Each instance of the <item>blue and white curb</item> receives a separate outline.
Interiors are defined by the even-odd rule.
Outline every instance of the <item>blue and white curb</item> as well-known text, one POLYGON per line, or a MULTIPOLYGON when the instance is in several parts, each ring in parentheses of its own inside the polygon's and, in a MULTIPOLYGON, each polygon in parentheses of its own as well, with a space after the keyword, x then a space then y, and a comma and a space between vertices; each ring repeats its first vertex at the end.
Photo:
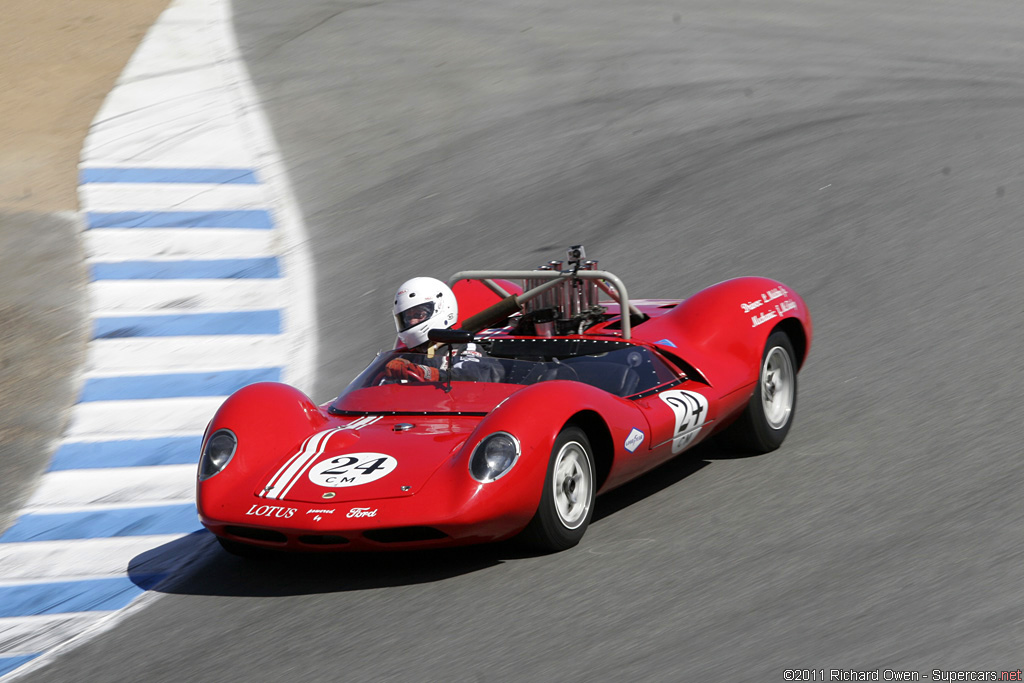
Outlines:
POLYGON ((60 651, 84 641, 159 595, 148 590, 191 559, 157 550, 200 529, 194 505, 196 468, 203 429, 226 396, 246 384, 269 379, 309 387, 316 353, 312 274, 303 227, 269 130, 235 44, 228 0, 176 0, 148 33, 93 124, 82 155, 79 189, 85 227, 83 238, 91 279, 88 292, 93 326, 77 404, 46 474, 14 525, 0 537, 0 678, 12 679, 49 661, 60 651))

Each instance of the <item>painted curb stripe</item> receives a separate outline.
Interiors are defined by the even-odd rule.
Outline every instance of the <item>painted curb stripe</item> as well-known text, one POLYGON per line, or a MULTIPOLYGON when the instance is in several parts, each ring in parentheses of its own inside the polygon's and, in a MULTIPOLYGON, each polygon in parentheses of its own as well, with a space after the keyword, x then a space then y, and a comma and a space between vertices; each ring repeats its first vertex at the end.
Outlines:
MULTIPOLYGON (((66 540, 0 544, 0 560, 13 568, 5 575, 0 585, 39 584, 75 580, 121 577, 128 571, 134 574, 170 574, 180 565, 181 554, 199 538, 203 538, 198 531, 195 539, 190 535, 134 536, 104 539, 66 540)), ((0 622, 0 642, 9 634, 4 632, 4 625, 0 622)), ((24 653, 33 651, 37 648, 23 648, 24 653)))
POLYGON ((181 279, 270 279, 281 278, 277 257, 264 258, 167 261, 125 261, 114 263, 94 263, 90 265, 92 280, 181 279))
POLYGON ((226 394, 251 381, 282 379, 300 387, 311 380, 316 352, 315 289, 304 226, 285 170, 234 37, 230 0, 173 0, 142 42, 92 124, 81 154, 79 193, 86 263, 92 270, 89 298, 95 338, 90 342, 81 391, 57 453, 20 517, 0 539, 0 679, 43 668, 62 652, 114 627, 128 611, 152 602, 157 581, 181 569, 214 544, 197 520, 194 499, 195 474, 203 430, 226 394))
POLYGON ((0 677, 22 666, 43 653, 34 653, 32 654, 9 657, 0 657, 0 677))
POLYGON ((189 534, 200 528, 194 503, 175 505, 101 510, 67 513, 31 513, 22 515, 0 538, 0 543, 129 536, 146 535, 189 534))
POLYGON ((279 310, 144 316, 100 317, 94 319, 93 339, 211 335, 264 335, 281 333, 281 315, 279 310))
POLYGON ((179 464, 197 464, 202 443, 202 435, 114 441, 88 442, 67 442, 60 446, 51 461, 48 471, 58 471, 76 469, 88 469, 118 467, 153 466, 179 464))
POLYGON ((85 231, 82 237, 87 258, 98 263, 125 260, 148 260, 157 254, 169 259, 189 260, 239 258, 258 258, 276 255, 278 237, 275 230, 228 228, 207 228, 200 230, 185 228, 171 228, 144 230, 129 228, 106 228, 85 231))
POLYGON ((96 611, 0 618, 0 651, 9 657, 29 655, 43 652, 82 632, 115 612, 97 610, 96 611))
POLYGON ((62 613, 117 610, 126 606, 140 594, 163 579, 163 575, 142 575, 131 578, 120 577, 49 583, 0 586, 0 618, 62 613))
POLYGON ((80 184, 99 183, 183 183, 206 184, 258 184, 254 170, 235 168, 214 169, 190 168, 88 168, 80 171, 80 184))
POLYGON ((197 228, 212 227, 229 228, 272 229, 273 225, 269 212, 262 210, 228 210, 226 211, 194 211, 92 212, 86 213, 88 229, 109 228, 197 228))
POLYGON ((282 368, 258 368, 245 370, 232 370, 212 372, 93 378, 86 381, 78 402, 114 400, 184 397, 191 396, 227 396, 249 384, 268 381, 275 382, 280 381, 282 368))

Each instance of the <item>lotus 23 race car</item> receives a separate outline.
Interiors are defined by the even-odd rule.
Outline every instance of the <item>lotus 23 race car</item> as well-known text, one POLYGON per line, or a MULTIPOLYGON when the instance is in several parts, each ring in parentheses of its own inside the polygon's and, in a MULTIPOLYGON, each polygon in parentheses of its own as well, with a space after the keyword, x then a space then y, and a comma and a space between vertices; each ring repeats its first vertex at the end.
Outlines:
POLYGON ((426 548, 503 540, 517 535, 543 551, 563 550, 579 543, 594 512, 595 496, 631 480, 708 438, 722 432, 748 452, 763 453, 779 448, 791 427, 797 402, 797 376, 812 343, 812 320, 803 299, 782 283, 757 276, 722 281, 684 300, 631 300, 622 281, 573 247, 566 262, 553 261, 537 270, 456 272, 448 281, 459 306, 456 326, 429 331, 429 349, 399 347, 381 354, 334 400, 320 406, 296 388, 271 382, 248 385, 227 398, 206 429, 198 471, 197 502, 200 519, 228 551, 245 556, 271 549, 291 551, 342 551, 426 548), (398 367, 438 368, 396 379, 391 369, 398 367), (458 372, 459 362, 469 352, 474 373, 458 372))

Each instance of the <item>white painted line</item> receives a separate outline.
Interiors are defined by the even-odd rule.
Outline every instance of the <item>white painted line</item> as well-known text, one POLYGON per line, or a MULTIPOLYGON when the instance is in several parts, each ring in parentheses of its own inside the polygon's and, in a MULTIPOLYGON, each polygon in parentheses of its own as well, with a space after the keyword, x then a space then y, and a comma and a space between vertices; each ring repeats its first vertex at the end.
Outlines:
MULTIPOLYGON (((3 578, 5 582, 34 580, 39 581, 74 580, 70 572, 75 572, 75 578, 115 576, 123 576, 134 561, 137 565, 143 561, 142 554, 182 538, 181 534, 158 535, 28 542, 0 544, 0 565, 4 566, 3 578)), ((163 563, 145 564, 145 571, 153 573, 160 573, 171 568, 171 560, 164 558, 163 563)))
POLYGON ((197 427, 201 430, 211 419, 226 397, 219 396, 115 401, 97 401, 77 404, 73 407, 70 424, 65 434, 68 440, 82 440, 89 437, 102 436, 109 440, 121 439, 128 434, 142 437, 195 433, 197 427))
POLYGON ((256 367, 271 367, 280 363, 285 356, 287 339, 284 335, 225 335, 219 336, 168 337, 160 338, 126 338, 95 340, 88 345, 85 369, 87 376, 151 374, 158 358, 160 370, 168 373, 177 371, 198 372, 217 369, 240 369, 256 367))
POLYGON ((110 614, 112 612, 98 611, 33 616, 0 618, 0 651, 5 656, 16 656, 24 654, 32 654, 52 648, 88 628, 110 614))
MULTIPOLYGON (((195 499, 194 495, 178 500, 164 501, 155 506, 148 502, 112 504, 91 504, 83 506, 65 506, 39 507, 29 512, 34 515, 56 515, 75 514, 110 511, 120 511, 138 509, 146 509, 156 507, 164 507, 168 508, 177 506, 194 505, 195 499)), ((103 536, 95 536, 94 538, 106 538, 103 536)))
POLYGON ((157 313, 163 314, 205 312, 232 310, 263 310, 282 307, 287 303, 283 295, 284 285, 280 279, 248 279, 226 280, 117 280, 95 281, 89 285, 94 315, 100 316, 157 313))
POLYGON ((74 470, 67 470, 47 473, 42 477, 36 490, 24 508, 22 513, 31 513, 40 508, 52 508, 66 506, 111 505, 137 504, 142 505, 165 505, 193 499, 196 481, 196 465, 166 465, 159 466, 74 470))
MULTIPOLYGON (((91 400, 128 395, 162 395, 195 390, 196 373, 216 373, 217 383, 234 378, 226 370, 273 372, 288 365, 284 379, 302 388, 312 382, 316 350, 314 284, 308 239, 279 154, 233 37, 229 0, 174 0, 145 38, 94 122, 82 152, 82 167, 91 170, 79 192, 91 225, 187 225, 191 228, 89 228, 82 235, 90 270, 101 281, 89 288, 96 336, 107 337, 90 342, 83 387, 87 402, 74 406, 59 466, 136 462, 141 466, 54 471, 44 477, 23 516, 0 549, 0 584, 17 603, 6 613, 111 606, 91 601, 88 585, 117 588, 116 599, 142 589, 124 573, 180 573, 215 544, 207 534, 169 534, 193 528, 195 464, 144 466, 144 462, 181 461, 181 445, 198 437, 225 397, 130 400, 91 400), (32 540, 93 533, 101 536, 146 531, 160 535, 74 540, 32 540), (242 172, 232 177, 202 171, 220 167, 242 172), (175 372, 183 376, 172 392, 164 385, 175 372), (138 447, 156 450, 140 453, 131 440, 158 439, 138 447), (162 334, 182 336, 118 337, 114 334, 162 334), (36 584, 44 597, 36 598, 26 587, 36 584), (212 179, 210 183, 172 182, 196 178, 212 179), (237 263, 243 259, 278 259, 261 263, 237 263), (157 173, 131 171, 141 168, 174 170, 157 173), (112 442, 104 446, 81 446, 82 442, 112 442), (252 226, 225 229, 206 225, 252 226)), ((63 651, 84 643, 161 596, 148 590, 121 611, 0 619, 0 656, 41 654, 3 679, 12 681, 49 664, 63 651)))
POLYGON ((266 209, 266 192, 262 185, 165 183, 161 184, 139 183, 94 183, 80 186, 80 198, 83 206, 88 206, 90 211, 99 212, 144 211, 189 211, 266 209))
POLYGON ((146 229, 130 228, 104 228, 88 230, 83 233, 86 255, 90 261, 146 260, 164 258, 168 260, 229 258, 254 258, 274 256, 281 240, 277 230, 222 228, 191 229, 179 228, 146 229))
POLYGON ((218 53, 217 65, 222 71, 224 81, 234 86, 230 93, 234 98, 234 108, 241 116, 241 126, 259 160, 260 177, 270 190, 276 223, 285 240, 283 252, 283 274, 286 278, 287 296, 291 303, 283 312, 285 333, 289 340, 289 354, 282 380, 309 393, 312 389, 318 349, 314 271, 309 238, 296 198, 276 144, 270 124, 263 109, 257 104, 260 100, 241 55, 233 28, 230 3, 225 0, 207 0, 209 9, 217 16, 215 25, 222 31, 212 43, 218 53))

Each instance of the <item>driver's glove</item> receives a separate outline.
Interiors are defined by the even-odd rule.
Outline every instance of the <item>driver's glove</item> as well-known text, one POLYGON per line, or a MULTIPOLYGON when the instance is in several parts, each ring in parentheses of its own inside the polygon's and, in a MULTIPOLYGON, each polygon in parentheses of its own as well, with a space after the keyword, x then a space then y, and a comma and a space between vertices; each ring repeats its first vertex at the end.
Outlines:
POLYGON ((395 379, 400 379, 433 382, 439 381, 440 374, 438 369, 430 366, 415 364, 404 358, 397 358, 387 362, 385 370, 385 374, 388 378, 395 379))

